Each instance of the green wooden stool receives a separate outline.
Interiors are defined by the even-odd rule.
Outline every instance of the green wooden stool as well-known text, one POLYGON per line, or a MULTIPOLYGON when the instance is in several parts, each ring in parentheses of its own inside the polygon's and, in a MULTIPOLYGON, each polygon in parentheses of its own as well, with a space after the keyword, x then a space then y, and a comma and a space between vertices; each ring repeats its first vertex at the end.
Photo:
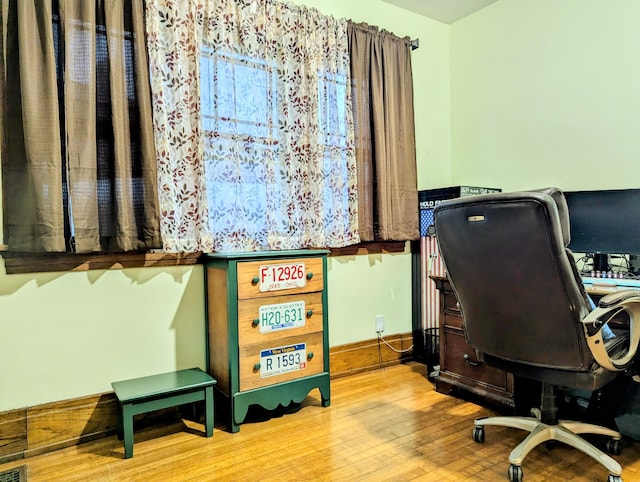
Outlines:
POLYGON ((214 419, 214 403, 213 390, 216 380, 199 368, 192 368, 178 371, 115 382, 111 384, 120 403, 120 417, 118 421, 118 436, 124 438, 124 458, 131 458, 133 454, 133 416, 139 414, 204 400, 205 404, 205 432, 207 437, 211 437, 213 433, 214 419))

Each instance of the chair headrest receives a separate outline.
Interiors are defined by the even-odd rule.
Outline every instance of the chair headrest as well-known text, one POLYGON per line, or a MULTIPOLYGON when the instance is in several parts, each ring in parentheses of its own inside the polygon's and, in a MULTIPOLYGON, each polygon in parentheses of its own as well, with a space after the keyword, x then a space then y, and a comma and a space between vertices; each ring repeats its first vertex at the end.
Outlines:
POLYGON ((568 246, 571 239, 570 234, 570 223, 567 203, 563 192, 558 188, 552 187, 538 189, 528 190, 530 192, 537 192, 549 195, 554 200, 558 210, 564 247, 568 246))

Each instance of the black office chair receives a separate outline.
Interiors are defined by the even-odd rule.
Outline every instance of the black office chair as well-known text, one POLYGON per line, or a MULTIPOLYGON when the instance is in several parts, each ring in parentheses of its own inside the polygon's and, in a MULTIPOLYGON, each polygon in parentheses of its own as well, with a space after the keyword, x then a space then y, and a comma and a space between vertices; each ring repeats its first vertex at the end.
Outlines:
POLYGON ((621 465, 578 435, 588 433, 608 436, 607 451, 615 455, 620 453, 621 434, 615 430, 588 423, 557 420, 556 388, 598 390, 632 365, 640 337, 640 294, 636 291, 617 292, 602 298, 597 308, 592 311, 570 251, 566 247, 569 241, 569 223, 566 203, 561 190, 551 188, 534 192, 501 193, 449 200, 438 205, 434 211, 436 234, 447 274, 458 300, 464 321, 467 340, 488 364, 507 370, 517 376, 538 380, 542 387, 541 408, 532 410, 532 417, 488 417, 475 420, 473 439, 483 443, 485 425, 507 426, 531 432, 510 454, 509 481, 521 481, 523 476, 521 465, 526 455, 539 444, 555 440, 571 445, 594 458, 609 470, 608 482, 621 482, 621 465), (628 313, 628 326, 606 341, 601 328, 621 311, 628 313))

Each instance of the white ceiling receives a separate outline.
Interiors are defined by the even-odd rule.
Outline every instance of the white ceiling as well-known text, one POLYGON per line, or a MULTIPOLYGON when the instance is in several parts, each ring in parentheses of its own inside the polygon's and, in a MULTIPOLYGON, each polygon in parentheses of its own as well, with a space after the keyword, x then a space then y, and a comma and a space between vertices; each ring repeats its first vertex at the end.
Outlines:
POLYGON ((387 3, 392 4, 410 11, 448 24, 452 23, 459 19, 477 11, 498 0, 382 0, 387 3))

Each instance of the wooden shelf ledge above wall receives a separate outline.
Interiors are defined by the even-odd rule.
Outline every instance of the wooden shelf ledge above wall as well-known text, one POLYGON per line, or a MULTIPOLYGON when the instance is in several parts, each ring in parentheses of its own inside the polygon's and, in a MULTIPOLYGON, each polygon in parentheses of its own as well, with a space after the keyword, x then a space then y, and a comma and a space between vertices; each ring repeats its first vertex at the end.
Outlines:
MULTIPOLYGON (((85 271, 97 269, 114 269, 169 266, 190 265, 197 264, 202 252, 190 253, 138 252, 98 254, 48 253, 17 252, 9 251, 7 245, 0 244, 0 257, 3 258, 7 274, 15 274, 48 272, 85 271)), ((405 241, 392 241, 390 242, 368 242, 342 248, 334 248, 330 250, 329 256, 348 256, 387 253, 405 253, 406 245, 405 241)))
POLYGON ((143 253, 139 252, 102 254, 85 254, 55 253, 45 254, 4 251, 0 253, 4 261, 7 274, 72 271, 84 271, 98 269, 114 269, 187 265, 193 265, 197 263, 202 253, 163 253, 149 252, 143 253))

